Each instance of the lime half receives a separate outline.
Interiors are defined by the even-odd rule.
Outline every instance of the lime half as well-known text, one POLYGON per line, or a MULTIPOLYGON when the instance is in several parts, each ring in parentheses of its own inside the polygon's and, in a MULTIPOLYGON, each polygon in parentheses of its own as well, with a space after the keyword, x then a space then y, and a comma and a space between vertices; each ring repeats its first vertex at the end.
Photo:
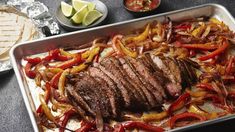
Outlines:
POLYGON ((78 11, 73 15, 71 19, 73 23, 74 22, 76 24, 80 24, 83 20, 84 17, 88 11, 88 6, 86 5, 84 6, 78 11))
POLYGON ((87 14, 85 15, 83 19, 82 24, 87 26, 93 23, 94 22, 103 15, 103 14, 96 10, 92 10, 92 11, 87 12, 87 14))
POLYGON ((75 11, 72 6, 68 4, 63 1, 61 1, 61 9, 63 14, 67 17, 71 17, 75 12, 75 11))
POLYGON ((72 5, 76 11, 80 10, 83 6, 87 5, 89 10, 90 11, 95 9, 95 4, 94 3, 81 0, 72 0, 72 5))

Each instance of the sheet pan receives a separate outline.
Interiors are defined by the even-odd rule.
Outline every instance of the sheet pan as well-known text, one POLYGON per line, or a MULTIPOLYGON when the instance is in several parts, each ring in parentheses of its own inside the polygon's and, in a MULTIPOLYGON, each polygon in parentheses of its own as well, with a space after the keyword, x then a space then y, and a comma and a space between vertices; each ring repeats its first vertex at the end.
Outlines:
MULTIPOLYGON (((22 43, 15 46, 11 49, 10 54, 11 60, 21 91, 28 112, 35 132, 39 131, 37 121, 35 115, 36 108, 37 104, 37 100, 35 98, 32 90, 36 88, 31 85, 26 78, 23 71, 22 63, 22 58, 26 56, 34 55, 47 52, 48 51, 57 48, 64 48, 77 45, 75 46, 87 47, 83 45, 98 37, 102 37, 120 33, 125 34, 137 28, 144 26, 145 24, 154 20, 163 21, 166 17, 170 17, 174 21, 180 21, 186 19, 198 17, 203 16, 214 17, 222 21, 229 26, 231 30, 235 31, 235 20, 225 7, 217 4, 207 4, 199 6, 178 10, 169 12, 155 15, 141 18, 112 24, 74 32, 60 35, 42 39, 29 42, 22 43)), ((182 131, 204 126, 207 125, 235 118, 234 114, 219 118, 187 126, 178 128, 169 131, 173 132, 178 131, 182 131)))

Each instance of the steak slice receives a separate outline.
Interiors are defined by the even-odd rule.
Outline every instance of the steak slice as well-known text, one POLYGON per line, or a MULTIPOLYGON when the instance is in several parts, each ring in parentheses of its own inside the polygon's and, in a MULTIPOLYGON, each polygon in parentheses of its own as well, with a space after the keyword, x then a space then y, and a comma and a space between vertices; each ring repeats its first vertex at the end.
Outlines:
POLYGON ((157 101, 155 101, 155 98, 153 94, 152 93, 151 87, 152 87, 150 84, 145 81, 145 78, 144 80, 133 65, 132 65, 127 57, 124 58, 126 62, 135 74, 136 76, 137 77, 133 76, 134 77, 135 77, 141 85, 143 87, 141 87, 145 95, 146 96, 150 106, 150 108, 153 108, 159 105, 157 101))
POLYGON ((115 72, 112 71, 112 67, 114 66, 110 65, 106 65, 106 67, 103 66, 97 63, 95 63, 94 66, 99 68, 103 72, 111 79, 115 82, 116 82, 117 86, 117 87, 121 93, 121 95, 123 99, 124 103, 123 101, 123 104, 125 108, 129 108, 131 104, 131 101, 129 93, 126 88, 125 88, 123 84, 120 80, 118 76, 116 76, 115 72))
POLYGON ((76 106, 79 106, 89 114, 87 115, 90 115, 94 117, 95 115, 95 111, 92 110, 92 109, 86 102, 76 91, 74 86, 68 85, 66 88, 68 95, 74 99, 73 103, 76 103, 76 106))
POLYGON ((187 61, 183 60, 182 61, 183 63, 188 73, 188 74, 190 77, 192 84, 194 84, 192 83, 197 81, 197 77, 195 72, 191 65, 191 63, 190 65, 187 61))
POLYGON ((155 83, 154 81, 153 86, 158 88, 159 91, 164 98, 166 98, 166 94, 165 93, 164 88, 163 88, 166 77, 164 77, 163 72, 159 71, 156 67, 155 69, 155 66, 153 66, 146 56, 147 55, 142 55, 140 58, 142 62, 144 65, 155 79, 155 83))
POLYGON ((103 104, 104 109, 108 111, 106 112, 109 112, 110 117, 111 117, 115 118, 116 116, 117 115, 113 115, 117 113, 115 113, 113 114, 113 108, 111 104, 111 102, 112 104, 111 99, 115 97, 109 95, 113 95, 112 92, 113 91, 110 91, 108 84, 107 84, 105 80, 104 82, 104 79, 97 77, 95 78, 94 79, 100 84, 99 87, 97 87, 99 90, 99 94, 104 97, 100 97, 101 99, 101 104, 103 104))
MULTIPOLYGON (((79 102, 78 104, 74 96, 71 95, 70 92, 69 93, 67 89, 71 89, 69 88, 65 89, 67 90, 67 96, 73 106, 75 106, 75 108, 79 113, 81 117, 85 118, 86 112, 87 111, 83 110, 79 104, 79 102)), ((73 86, 69 86, 67 87, 71 87, 73 86)), ((93 114, 92 116, 94 116, 93 114)))
POLYGON ((160 57, 153 55, 151 55, 151 57, 154 63, 163 71, 164 75, 168 78, 168 82, 166 82, 166 85, 165 85, 168 92, 171 96, 175 97, 180 95, 182 90, 181 83, 182 82, 180 74, 181 73, 178 66, 174 63, 174 61, 168 58, 164 57, 160 57))
POLYGON ((108 110, 105 109, 104 102, 105 98, 100 94, 98 87, 99 87, 98 83, 87 74, 83 73, 79 73, 79 75, 83 74, 83 78, 75 83, 74 87, 77 94, 79 94, 88 105, 90 106, 91 110, 93 110, 95 114, 95 115, 101 111, 102 117, 109 117, 109 113, 108 110))
POLYGON ((145 95, 142 87, 144 87, 140 80, 139 80, 137 76, 130 66, 129 66, 125 60, 126 59, 120 58, 119 57, 119 61, 125 71, 130 78, 130 82, 132 82, 137 86, 135 87, 138 92, 140 95, 140 97, 143 103, 144 108, 145 108, 149 109, 149 105, 146 95, 145 95))
POLYGON ((122 76, 122 80, 125 85, 126 83, 126 85, 130 90, 133 94, 135 98, 133 101, 134 108, 142 109, 145 103, 146 103, 142 97, 138 90, 139 89, 139 85, 138 87, 137 84, 133 82, 129 76, 123 68, 123 66, 117 58, 111 57, 110 58, 110 59, 114 66, 116 66, 116 69, 117 67, 119 71, 121 76, 122 76))
POLYGON ((174 58, 173 60, 175 63, 175 64, 179 66, 180 70, 180 72, 182 79, 181 85, 184 87, 186 87, 190 85, 191 83, 191 82, 188 75, 186 70, 185 69, 183 64, 178 60, 174 58))
POLYGON ((144 65, 141 61, 141 59, 135 59, 137 60, 130 58, 128 58, 128 59, 133 66, 134 67, 135 67, 137 72, 141 75, 141 78, 143 78, 144 84, 148 86, 145 87, 148 88, 154 96, 156 100, 159 104, 162 104, 163 100, 162 96, 159 91, 158 88, 154 87, 153 84, 154 84, 156 80, 153 76, 144 65))
POLYGON ((108 89, 107 91, 111 104, 112 108, 112 112, 115 117, 120 114, 120 107, 123 101, 123 98, 122 98, 120 90, 118 89, 114 81, 110 78, 102 71, 99 68, 95 67, 90 67, 88 71, 89 71, 89 74, 95 78, 100 78, 104 80, 107 84, 108 85, 108 89))
POLYGON ((106 118, 111 116, 111 108, 112 110, 109 99, 107 95, 104 91, 106 90, 106 88, 104 84, 105 82, 102 80, 97 78, 95 79, 88 74, 87 75, 87 76, 83 79, 87 81, 87 83, 93 85, 90 88, 95 92, 97 100, 99 104, 102 117, 106 118))

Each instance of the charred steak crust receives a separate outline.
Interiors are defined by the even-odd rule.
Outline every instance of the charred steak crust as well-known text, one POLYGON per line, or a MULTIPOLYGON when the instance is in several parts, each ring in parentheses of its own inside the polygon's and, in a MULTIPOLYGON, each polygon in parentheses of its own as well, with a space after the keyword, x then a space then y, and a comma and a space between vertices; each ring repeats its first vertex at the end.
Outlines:
POLYGON ((122 79, 127 86, 133 94, 135 98, 133 101, 133 108, 136 108, 140 110, 140 109, 144 108, 143 106, 145 102, 144 102, 142 97, 141 96, 141 95, 137 89, 138 89, 138 85, 137 87, 136 83, 134 83, 126 72, 123 68, 123 65, 121 65, 120 61, 117 59, 113 57, 110 58, 110 59, 114 66, 115 65, 117 67, 122 77, 122 79))
POLYGON ((129 108, 131 104, 131 100, 130 98, 129 91, 128 91, 120 80, 118 76, 115 74, 117 74, 116 72, 118 71, 112 71, 113 69, 111 68, 113 68, 112 64, 108 64, 105 66, 103 66, 104 64, 103 65, 97 64, 96 66, 100 68, 104 73, 114 81, 116 82, 117 86, 117 87, 121 93, 121 95, 123 99, 124 104, 123 102, 125 108, 129 108))
MULTIPOLYGON (((75 110, 76 108, 80 116, 84 118, 86 114, 86 111, 85 110, 81 108, 80 104, 78 103, 77 102, 74 96, 70 94, 71 93, 67 91, 67 96, 73 106, 75 106, 75 110)), ((67 87, 71 87, 73 86, 69 86, 67 87)), ((65 89, 68 90, 68 89, 69 88, 65 89)))
POLYGON ((165 91, 163 87, 164 87, 164 82, 165 82, 164 78, 165 78, 163 74, 163 72, 161 72, 154 67, 148 59, 145 54, 143 55, 142 55, 140 59, 141 59, 143 63, 150 73, 154 76, 155 80, 155 86, 156 86, 163 97, 166 98, 166 96, 165 91))
POLYGON ((104 96, 106 100, 105 101, 105 105, 107 108, 110 114, 110 118, 111 117, 115 118, 117 116, 116 107, 115 108, 116 104, 115 99, 112 89, 111 91, 107 83, 104 79, 97 77, 94 79, 100 83, 100 90, 102 91, 99 91, 103 94, 101 95, 104 96))
POLYGON ((143 90, 145 95, 147 98, 151 108, 155 107, 160 104, 156 101, 155 102, 155 98, 154 95, 153 95, 151 90, 148 89, 152 89, 147 87, 151 86, 150 87, 152 86, 148 84, 141 76, 133 65, 134 64, 131 64, 129 59, 126 57, 124 58, 127 63, 135 74, 138 80, 142 85, 142 90, 143 90))
POLYGON ((118 60, 122 66, 126 73, 130 78, 130 82, 133 82, 134 85, 137 85, 135 87, 139 94, 142 102, 143 102, 142 105, 145 106, 141 108, 145 109, 149 109, 149 105, 146 95, 145 96, 142 86, 143 88, 143 84, 141 84, 141 83, 134 71, 132 69, 123 58, 119 58, 119 60, 118 60))
POLYGON ((114 115, 115 117, 120 114, 120 107, 122 106, 123 98, 121 97, 121 93, 119 89, 117 87, 114 81, 110 78, 102 71, 99 68, 95 67, 90 67, 88 71, 89 71, 89 73, 92 77, 97 78, 103 79, 108 86, 108 90, 107 92, 110 99, 110 103, 111 102, 113 117, 114 115))
POLYGON ((73 96, 75 102, 83 109, 89 114, 87 115, 95 116, 95 111, 92 110, 92 109, 86 102, 81 95, 78 95, 80 94, 76 91, 74 85, 73 87, 67 86, 67 88, 66 88, 69 95, 73 96))
POLYGON ((137 60, 130 58, 129 57, 130 62, 136 69, 136 70, 140 75, 144 83, 151 93, 153 94, 156 101, 157 102, 160 104, 162 104, 163 100, 162 96, 158 90, 158 89, 153 86, 154 85, 150 83, 152 82, 153 84, 155 80, 154 78, 149 72, 141 61, 140 59, 135 59, 137 60))
POLYGON ((66 93, 71 103, 79 112, 82 117, 95 117, 102 116, 102 118, 107 118, 118 119, 122 113, 139 110, 150 110, 161 107, 164 99, 167 99, 168 95, 175 97, 181 95, 182 84, 192 85, 197 79, 194 67, 196 67, 196 63, 183 59, 177 59, 168 57, 152 55, 151 52, 143 54, 136 59, 127 56, 121 57, 111 57, 103 59, 100 63, 95 63, 85 71, 75 74, 67 76, 66 93))

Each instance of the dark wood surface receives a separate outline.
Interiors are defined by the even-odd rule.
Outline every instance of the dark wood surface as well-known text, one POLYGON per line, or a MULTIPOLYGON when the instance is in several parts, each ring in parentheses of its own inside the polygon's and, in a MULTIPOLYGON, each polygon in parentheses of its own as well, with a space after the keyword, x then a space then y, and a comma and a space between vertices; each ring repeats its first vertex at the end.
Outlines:
MULTIPOLYGON (((0 132, 10 132, 14 131, 21 132, 29 132, 33 131, 32 125, 24 103, 23 98, 21 93, 13 70, 12 70, 4 74, 0 75, 0 132)), ((235 16, 235 0, 162 0, 161 6, 159 8, 155 13, 163 13, 163 12, 175 10, 190 7, 207 3, 217 3, 222 5, 226 7, 230 11, 233 16, 235 16)), ((122 0, 101 0, 108 6, 109 12, 108 17, 104 24, 108 24, 127 20, 132 19, 136 18, 133 16, 124 9, 122 4, 122 0)), ((206 132, 211 131, 218 132, 225 131, 223 132, 235 131, 235 120, 230 120, 224 122, 215 124, 201 128, 195 129, 189 131, 198 132, 206 132)), ((50 11, 53 15, 55 11, 61 0, 39 0, 49 7, 50 11)), ((62 30, 62 33, 65 33, 67 31, 62 30)))

